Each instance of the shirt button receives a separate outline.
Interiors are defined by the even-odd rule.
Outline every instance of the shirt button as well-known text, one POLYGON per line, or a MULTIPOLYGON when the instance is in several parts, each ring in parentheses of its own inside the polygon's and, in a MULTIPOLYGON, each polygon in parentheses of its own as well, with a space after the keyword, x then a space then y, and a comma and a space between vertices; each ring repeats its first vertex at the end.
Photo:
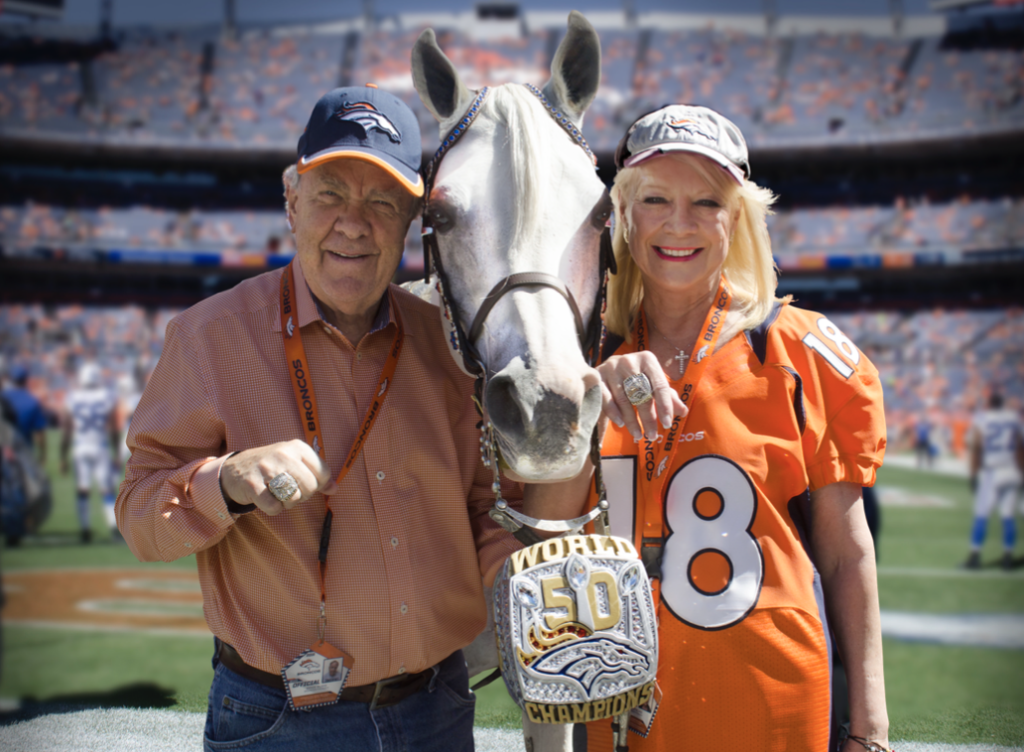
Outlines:
POLYGON ((404 665, 401 665, 398 671, 399 674, 404 674, 406 671, 406 669, 404 665))
POLYGON ((391 540, 391 545, 395 548, 399 545, 399 541, 397 537, 392 537, 391 540))
POLYGON ((330 327, 325 325, 323 328, 326 334, 331 334, 331 330, 330 327))
POLYGON ((382 482, 385 478, 386 476, 384 472, 385 471, 377 471, 376 476, 377 480, 382 482))
POLYGON ((407 613, 408 609, 407 605, 408 604, 402 603, 400 607, 400 611, 403 615, 407 613))
POLYGON ((218 517, 222 520, 226 519, 226 515, 222 512, 218 512, 218 517))
POLYGON ((362 359, 362 355, 361 351, 359 352, 357 352, 356 355, 357 361, 361 361, 362 359))
POLYGON ((189 542, 185 542, 184 545, 187 548, 191 548, 192 546, 193 545, 189 542))

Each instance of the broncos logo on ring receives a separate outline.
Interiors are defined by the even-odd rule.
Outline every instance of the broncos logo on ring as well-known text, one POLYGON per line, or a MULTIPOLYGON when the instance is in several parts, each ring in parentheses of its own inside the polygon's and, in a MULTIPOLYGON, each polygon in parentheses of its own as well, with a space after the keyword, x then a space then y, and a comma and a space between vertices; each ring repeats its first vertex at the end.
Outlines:
POLYGON ((687 118, 680 118, 680 119, 669 122, 669 126, 677 130, 684 131, 694 136, 699 137, 711 142, 716 142, 716 137, 705 131, 697 121, 687 118))
POLYGON ((392 122, 372 105, 366 102, 357 102, 352 104, 344 103, 341 110, 334 115, 340 120, 357 123, 368 133, 370 129, 376 129, 384 133, 395 143, 402 143, 402 136, 392 122))
POLYGON ((589 694, 597 681, 602 678, 633 677, 639 676, 650 668, 650 660, 627 644, 616 642, 603 638, 592 638, 566 643, 547 652, 530 667, 541 675, 564 676, 576 680, 589 694))

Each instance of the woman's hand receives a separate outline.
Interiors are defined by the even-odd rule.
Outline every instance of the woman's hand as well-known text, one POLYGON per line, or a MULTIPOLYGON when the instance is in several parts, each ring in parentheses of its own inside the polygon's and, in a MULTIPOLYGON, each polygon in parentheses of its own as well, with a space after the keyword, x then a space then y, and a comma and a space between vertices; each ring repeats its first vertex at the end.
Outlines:
POLYGON ((662 428, 667 430, 672 424, 676 416, 684 417, 688 412, 688 408, 670 386, 655 355, 648 350, 611 357, 597 368, 602 380, 603 413, 618 426, 625 426, 636 441, 643 437, 654 439, 662 428), (637 373, 646 375, 652 386, 653 399, 635 408, 629 401, 623 387, 623 381, 628 377, 637 373))
MULTIPOLYGON (((865 747, 859 743, 849 739, 847 739, 840 748, 840 752, 865 752, 865 747)), ((887 737, 880 738, 876 737, 871 737, 870 740, 888 750, 891 749, 887 737)))

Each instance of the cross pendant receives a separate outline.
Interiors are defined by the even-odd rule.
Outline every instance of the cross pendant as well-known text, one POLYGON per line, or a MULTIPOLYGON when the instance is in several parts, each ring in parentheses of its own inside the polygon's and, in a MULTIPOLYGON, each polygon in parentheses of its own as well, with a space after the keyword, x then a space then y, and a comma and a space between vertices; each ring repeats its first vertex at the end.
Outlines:
POLYGON ((673 359, 678 361, 679 365, 679 371, 680 377, 684 373, 686 361, 688 360, 689 356, 683 351, 679 349, 677 356, 674 356, 673 359))

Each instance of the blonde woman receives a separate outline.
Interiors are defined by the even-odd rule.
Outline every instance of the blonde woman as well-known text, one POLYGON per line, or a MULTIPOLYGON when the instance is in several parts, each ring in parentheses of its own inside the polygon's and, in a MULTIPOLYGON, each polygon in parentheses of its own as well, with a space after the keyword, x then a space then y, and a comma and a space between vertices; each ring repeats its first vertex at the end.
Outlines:
MULTIPOLYGON (((825 317, 775 297, 776 277, 765 220, 774 196, 750 181, 746 143, 734 124, 708 108, 672 105, 644 116, 629 129, 616 154, 614 245, 619 272, 610 283, 603 379, 608 426, 602 442, 603 468, 612 506, 613 532, 633 540, 652 574, 659 614, 658 704, 634 715, 633 724, 647 736, 630 735, 631 750, 830 750, 830 654, 833 636, 849 678, 850 724, 842 752, 889 749, 873 544, 864 516, 860 488, 873 483, 886 446, 882 394, 876 370, 850 340, 825 317)), ((589 751, 614 749, 609 721, 588 724, 589 751)), ((577 501, 584 494, 582 478, 559 487, 577 501)))

